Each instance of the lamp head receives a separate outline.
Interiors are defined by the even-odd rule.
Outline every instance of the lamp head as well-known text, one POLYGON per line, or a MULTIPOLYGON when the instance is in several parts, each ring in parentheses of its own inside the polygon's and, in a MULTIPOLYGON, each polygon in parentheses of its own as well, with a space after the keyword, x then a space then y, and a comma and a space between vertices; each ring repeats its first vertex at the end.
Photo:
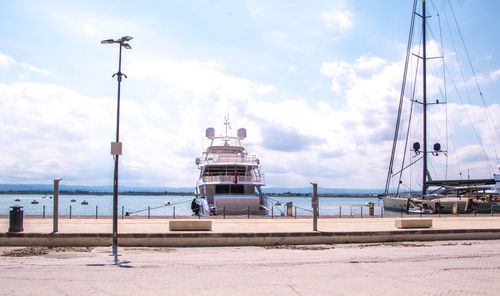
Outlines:
POLYGON ((133 39, 133 37, 129 36, 125 36, 117 40, 116 41, 120 43, 127 42, 133 39))
POLYGON ((101 41, 101 44, 111 44, 115 42, 113 39, 109 39, 101 41))

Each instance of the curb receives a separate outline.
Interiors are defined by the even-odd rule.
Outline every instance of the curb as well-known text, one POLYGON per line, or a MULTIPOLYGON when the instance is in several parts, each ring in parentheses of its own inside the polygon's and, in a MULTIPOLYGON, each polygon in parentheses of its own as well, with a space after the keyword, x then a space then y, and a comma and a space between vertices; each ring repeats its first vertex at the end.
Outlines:
MULTIPOLYGON (((462 229, 442 230, 426 229, 421 230, 375 231, 345 232, 276 232, 254 233, 218 233, 196 232, 119 234, 118 239, 119 246, 140 247, 210 247, 233 246, 257 246, 290 245, 331 244, 356 243, 370 243, 383 242, 449 240, 479 240, 500 239, 500 229, 462 229)), ((10 233, 0 233, 0 246, 70 246, 81 247, 110 246, 112 242, 112 233, 10 233)))

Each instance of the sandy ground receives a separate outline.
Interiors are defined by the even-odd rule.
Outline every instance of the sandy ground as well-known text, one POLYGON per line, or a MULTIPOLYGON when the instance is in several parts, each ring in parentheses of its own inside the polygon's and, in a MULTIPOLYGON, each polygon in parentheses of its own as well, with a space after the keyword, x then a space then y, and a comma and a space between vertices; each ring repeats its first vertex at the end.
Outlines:
MULTIPOLYGON (((61 253, 50 249, 47 254, 27 257, 0 256, 0 295, 7 295, 500 295, 500 240, 487 241, 452 241, 404 243, 332 245, 264 247, 174 248, 119 248, 117 257, 113 256, 110 248, 96 248, 87 253, 64 248, 61 253)), ((0 246, 0 255, 18 248, 0 246)))

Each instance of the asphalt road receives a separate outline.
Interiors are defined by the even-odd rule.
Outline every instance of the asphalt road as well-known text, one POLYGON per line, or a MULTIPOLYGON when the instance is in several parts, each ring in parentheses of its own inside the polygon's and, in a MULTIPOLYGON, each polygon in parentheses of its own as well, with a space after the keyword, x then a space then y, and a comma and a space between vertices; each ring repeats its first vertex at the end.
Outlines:
POLYGON ((84 252, 79 249, 41 249, 23 250, 33 253, 39 251, 39 255, 23 257, 4 256, 10 253, 19 253, 18 247, 0 247, 0 284, 0 295, 500 295, 500 240, 485 241, 454 241, 329 245, 262 247, 174 248, 119 248, 117 257, 112 255, 111 248, 97 248, 84 252))

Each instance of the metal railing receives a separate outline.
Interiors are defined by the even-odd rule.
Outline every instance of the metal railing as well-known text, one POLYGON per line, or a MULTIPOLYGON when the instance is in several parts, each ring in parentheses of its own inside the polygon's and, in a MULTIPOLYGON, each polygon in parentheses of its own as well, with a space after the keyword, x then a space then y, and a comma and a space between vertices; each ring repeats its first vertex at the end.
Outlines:
MULTIPOLYGON (((222 176, 203 176, 202 179, 203 182, 234 182, 234 175, 226 175, 222 176)), ((238 182, 247 182, 264 183, 264 178, 262 177, 248 176, 242 176, 238 175, 238 182)))
POLYGON ((220 155, 218 156, 213 156, 209 158, 206 160, 206 164, 219 163, 244 163, 255 164, 259 164, 257 157, 254 155, 240 156, 236 156, 220 155))
MULTIPOLYGON (((474 211, 470 211, 466 213, 461 211, 450 214, 432 213, 434 214, 410 213, 402 209, 399 211, 385 211, 382 205, 370 207, 366 205, 357 205, 332 207, 323 207, 319 206, 319 217, 328 218, 350 218, 389 217, 447 217, 458 216, 462 217, 485 216, 494 216, 500 213, 500 205, 492 205, 489 210, 481 213, 474 211)), ((293 206, 293 211, 291 215, 288 213, 286 203, 278 203, 277 201, 270 199, 269 210, 266 215, 259 215, 247 208, 235 209, 225 207, 217 209, 216 216, 207 216, 201 218, 226 218, 227 215, 233 218, 270 218, 289 217, 311 218, 312 210, 298 206, 293 206)), ((161 217, 171 217, 174 219, 177 217, 193 217, 191 209, 185 206, 177 207, 176 210, 176 205, 193 202, 191 197, 174 203, 153 207, 149 206, 136 210, 126 210, 122 205, 122 210, 121 215, 123 219, 128 216, 148 218, 161 217)), ((61 208, 60 216, 69 216, 70 219, 76 216, 80 217, 85 216, 90 218, 95 216, 95 219, 109 217, 109 214, 103 214, 99 215, 99 210, 98 206, 93 207, 77 208, 70 205, 66 208, 61 208)), ((51 217, 50 207, 48 214, 45 204, 38 208, 30 211, 24 209, 24 215, 29 215, 40 216, 44 218, 51 217)))

